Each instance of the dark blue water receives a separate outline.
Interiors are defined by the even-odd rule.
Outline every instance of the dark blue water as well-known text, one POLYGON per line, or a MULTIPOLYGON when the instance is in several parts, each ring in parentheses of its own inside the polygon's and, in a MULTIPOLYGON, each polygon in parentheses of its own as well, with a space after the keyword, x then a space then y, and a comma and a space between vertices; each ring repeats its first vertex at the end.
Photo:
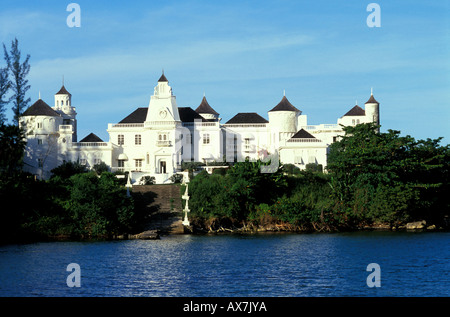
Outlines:
POLYGON ((137 240, 102 242, 58 242, 0 246, 0 296, 208 296, 418 296, 450 296, 450 233, 418 233, 372 232, 367 233, 323 234, 281 234, 206 236, 181 235, 164 237, 160 240, 137 240), (78 263, 81 269, 81 287, 68 287, 65 280, 69 274, 66 270, 68 263, 78 263), (365 271, 369 263, 379 263, 381 287, 367 287, 366 278, 371 272, 365 271))

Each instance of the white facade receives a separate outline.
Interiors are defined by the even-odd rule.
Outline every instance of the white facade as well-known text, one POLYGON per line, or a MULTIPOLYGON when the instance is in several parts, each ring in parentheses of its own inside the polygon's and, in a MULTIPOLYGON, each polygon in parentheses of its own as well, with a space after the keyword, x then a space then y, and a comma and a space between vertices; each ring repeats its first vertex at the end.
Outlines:
POLYGON ((157 183, 166 183, 173 174, 181 172, 181 162, 193 161, 207 163, 226 160, 228 162, 263 159, 272 154, 283 164, 293 164, 304 170, 307 164, 320 164, 325 168, 327 164, 327 153, 330 144, 336 141, 344 134, 342 126, 371 122, 379 123, 379 104, 372 95, 363 109, 356 105, 334 124, 308 125, 306 116, 283 96, 279 104, 268 112, 269 121, 256 113, 239 113, 223 125, 219 114, 207 103, 205 96, 196 111, 189 107, 179 107, 168 81, 163 74, 159 80, 150 99, 148 107, 137 109, 118 123, 108 124, 109 142, 104 142, 92 133, 77 143, 77 114, 72 104, 71 94, 63 87, 55 96, 55 104, 52 108, 40 99, 24 112, 19 123, 26 129, 27 146, 24 161, 26 170, 43 178, 47 178, 51 175, 50 171, 65 161, 77 161, 90 167, 103 162, 110 166, 111 171, 129 171, 133 183, 139 182, 143 176, 154 176, 157 183))

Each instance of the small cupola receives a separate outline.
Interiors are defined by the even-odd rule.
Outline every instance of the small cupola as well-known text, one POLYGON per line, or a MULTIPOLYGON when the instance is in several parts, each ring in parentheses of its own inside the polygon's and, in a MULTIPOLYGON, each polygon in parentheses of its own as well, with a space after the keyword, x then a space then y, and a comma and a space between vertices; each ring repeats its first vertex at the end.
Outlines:
POLYGON ((204 118, 208 120, 217 120, 219 115, 209 104, 207 101, 205 96, 203 96, 203 98, 200 105, 199 105, 195 111, 199 114, 204 118))

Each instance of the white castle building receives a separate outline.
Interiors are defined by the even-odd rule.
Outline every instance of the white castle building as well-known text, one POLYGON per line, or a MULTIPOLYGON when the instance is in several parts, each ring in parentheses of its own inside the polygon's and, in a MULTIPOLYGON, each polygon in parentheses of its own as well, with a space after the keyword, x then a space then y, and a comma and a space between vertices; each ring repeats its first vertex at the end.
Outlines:
POLYGON ((51 107, 40 98, 24 112, 20 120, 20 125, 25 129, 27 142, 24 160, 25 169, 41 178, 48 178, 51 174, 51 170, 66 161, 77 161, 89 168, 104 161, 113 171, 129 171, 132 183, 138 182, 145 176, 154 176, 157 183, 170 182, 171 175, 181 172, 181 163, 191 161, 208 163, 224 161, 231 162, 261 159, 267 161, 269 157, 273 163, 292 164, 304 170, 307 164, 320 164, 325 168, 327 164, 327 155, 330 144, 336 141, 344 134, 342 126, 355 125, 360 123, 373 122, 379 124, 379 104, 372 94, 362 110, 357 104, 333 124, 308 125, 307 116, 289 102, 285 95, 268 113, 268 120, 253 112, 241 112, 223 124, 219 115, 208 103, 204 95, 199 106, 194 110, 190 107, 178 107, 176 98, 166 77, 162 74, 155 88, 148 107, 138 108, 119 122, 108 124, 109 141, 105 142, 92 133, 78 141, 76 111, 72 104, 72 96, 64 86, 55 94, 54 107, 51 107))

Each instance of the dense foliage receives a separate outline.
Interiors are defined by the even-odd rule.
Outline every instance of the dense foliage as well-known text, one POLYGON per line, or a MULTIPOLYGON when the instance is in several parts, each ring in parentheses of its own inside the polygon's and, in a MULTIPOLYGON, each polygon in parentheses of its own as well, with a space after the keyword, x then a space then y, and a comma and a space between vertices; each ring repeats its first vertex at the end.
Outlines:
POLYGON ((4 202, 4 206, 1 210, 0 235, 0 241, 13 241, 61 236, 75 238, 102 238, 129 232, 133 229, 138 227, 141 221, 141 215, 135 213, 133 201, 126 193, 126 189, 112 173, 104 172, 98 174, 94 171, 90 172, 77 163, 64 163, 53 171, 53 176, 49 181, 38 180, 33 176, 21 171, 21 158, 23 154, 24 142, 16 142, 21 139, 21 130, 12 125, 7 127, 1 126, 0 138, 1 149, 0 158, 2 168, 0 172, 0 199, 4 202), (8 149, 6 145, 10 145, 9 152, 3 149, 8 149))
POLYGON ((333 197, 338 204, 337 211, 346 213, 356 222, 368 222, 379 221, 388 222, 393 225, 413 220, 424 219, 432 223, 439 222, 449 213, 450 201, 448 197, 450 181, 450 147, 440 145, 441 138, 436 139, 416 140, 410 136, 401 137, 399 131, 390 130, 386 133, 375 133, 376 126, 372 124, 362 124, 354 127, 344 127, 345 135, 342 140, 331 145, 330 153, 328 159, 328 170, 332 177, 333 197))
POLYGON ((375 124, 363 124, 353 127, 344 127, 345 135, 342 140, 333 144, 330 149, 327 174, 322 173, 320 167, 308 166, 304 172, 292 165, 287 164, 273 174, 260 173, 261 162, 244 162, 235 164, 225 175, 201 173, 194 178, 190 184, 190 205, 194 218, 202 219, 204 223, 211 223, 211 219, 220 220, 224 223, 241 224, 261 226, 286 226, 300 230, 347 230, 382 223, 394 227, 399 227, 410 221, 421 220, 440 226, 445 226, 444 220, 448 217, 450 206, 449 192, 450 176, 449 170, 450 154, 449 146, 440 146, 441 139, 416 140, 410 136, 402 137, 399 131, 390 130, 386 133, 378 133, 375 124), (225 223, 224 219, 232 220, 225 223))

